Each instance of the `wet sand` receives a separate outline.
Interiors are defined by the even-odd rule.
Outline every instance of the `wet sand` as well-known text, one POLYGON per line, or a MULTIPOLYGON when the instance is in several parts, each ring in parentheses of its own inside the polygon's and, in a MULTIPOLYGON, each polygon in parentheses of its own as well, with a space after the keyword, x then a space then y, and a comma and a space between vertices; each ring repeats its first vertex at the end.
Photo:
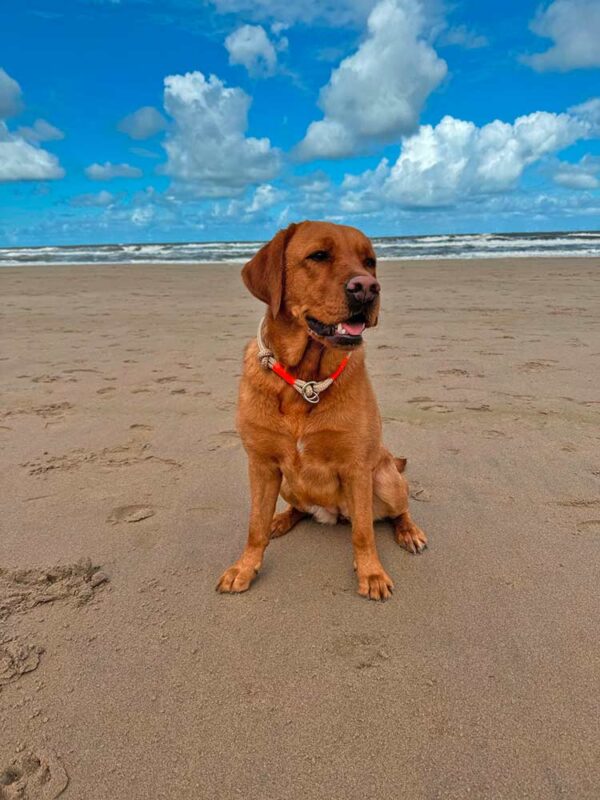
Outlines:
POLYGON ((396 586, 392 600, 380 605, 357 596, 348 528, 305 521, 269 547, 262 572, 249 593, 234 597, 215 594, 216 579, 238 554, 246 534, 248 499, 245 457, 233 425, 242 346, 254 335, 261 308, 240 284, 239 265, 25 267, 0 269, 0 469, 2 474, 0 533, 0 798, 99 800, 232 800, 349 800, 382 797, 416 800, 598 798, 600 791, 600 425, 600 262, 597 258, 382 263, 383 310, 380 327, 367 336, 368 362, 382 412, 386 442, 394 453, 408 457, 414 516, 429 535, 430 549, 417 558, 396 547, 388 524, 377 525, 379 553, 396 586))

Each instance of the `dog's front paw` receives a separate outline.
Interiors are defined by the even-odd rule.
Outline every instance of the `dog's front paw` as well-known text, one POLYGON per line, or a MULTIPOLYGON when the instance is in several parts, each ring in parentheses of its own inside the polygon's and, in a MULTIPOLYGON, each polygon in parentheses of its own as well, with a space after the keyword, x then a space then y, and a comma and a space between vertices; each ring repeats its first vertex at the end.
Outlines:
POLYGON ((391 597, 393 589, 393 583, 391 579, 387 574, 380 564, 372 568, 366 567, 361 569, 360 564, 357 568, 358 588, 359 594, 372 600, 385 600, 391 597))
POLYGON ((258 567, 251 566, 238 562, 233 565, 223 573, 218 582, 216 590, 221 593, 240 593, 246 591, 258 573, 258 567))

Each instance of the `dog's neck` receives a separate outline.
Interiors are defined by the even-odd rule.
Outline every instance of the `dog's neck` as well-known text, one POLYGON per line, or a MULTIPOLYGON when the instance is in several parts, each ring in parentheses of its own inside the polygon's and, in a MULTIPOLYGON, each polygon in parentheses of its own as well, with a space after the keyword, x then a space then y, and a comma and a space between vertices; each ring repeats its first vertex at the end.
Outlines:
POLYGON ((310 336, 305 324, 286 314, 281 314, 275 319, 269 309, 265 318, 263 329, 263 337, 268 347, 274 354, 276 359, 287 368, 292 369, 297 376, 304 380, 320 380, 330 375, 336 368, 347 353, 343 350, 327 347, 310 336))

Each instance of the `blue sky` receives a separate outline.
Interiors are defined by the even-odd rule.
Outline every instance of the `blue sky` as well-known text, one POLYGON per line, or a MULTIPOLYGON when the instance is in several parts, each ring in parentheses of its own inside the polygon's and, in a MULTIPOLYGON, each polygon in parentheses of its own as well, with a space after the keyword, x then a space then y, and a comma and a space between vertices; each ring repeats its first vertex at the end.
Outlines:
POLYGON ((124 242, 262 239, 294 219, 319 218, 355 224, 373 236, 455 232, 598 229, 600 207, 600 0, 506 1, 379 0, 111 0, 4 0, 0 36, 0 246, 124 242))

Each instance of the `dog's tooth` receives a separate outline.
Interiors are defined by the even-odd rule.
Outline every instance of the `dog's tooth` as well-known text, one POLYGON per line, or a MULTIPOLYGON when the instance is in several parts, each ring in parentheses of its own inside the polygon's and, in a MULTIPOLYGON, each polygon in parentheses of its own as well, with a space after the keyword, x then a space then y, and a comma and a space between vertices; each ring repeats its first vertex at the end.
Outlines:
POLYGON ((344 333, 344 329, 342 325, 342 323, 338 323, 336 330, 337 333, 342 334, 344 333))

